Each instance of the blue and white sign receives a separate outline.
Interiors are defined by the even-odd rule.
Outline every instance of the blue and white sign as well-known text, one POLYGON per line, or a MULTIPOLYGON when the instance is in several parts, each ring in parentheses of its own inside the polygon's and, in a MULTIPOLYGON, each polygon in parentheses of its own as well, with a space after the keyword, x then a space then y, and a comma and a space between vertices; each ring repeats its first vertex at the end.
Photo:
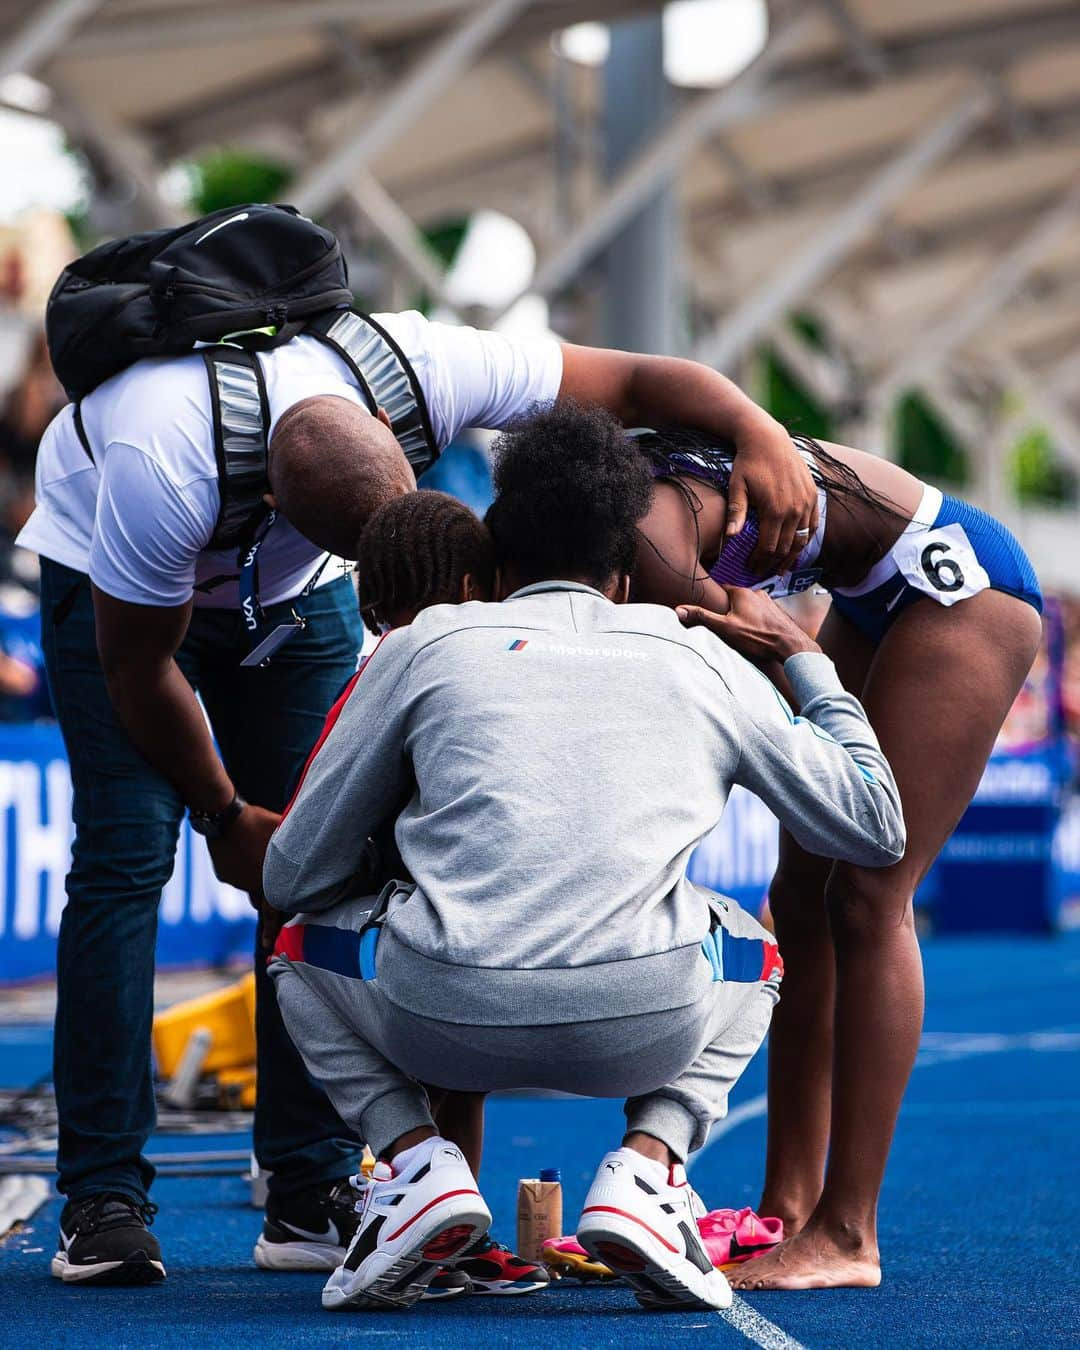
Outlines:
POLYGON ((779 832, 778 821, 758 797, 739 787, 733 787, 721 822, 706 838, 692 856, 688 874, 692 881, 728 896, 750 912, 756 914, 764 901, 767 888, 777 865, 779 832))
MULTIPOLYGON (((49 724, 0 726, 0 877, 3 887, 0 909, 0 983, 52 975, 61 913, 66 900, 65 877, 69 867, 72 831, 70 774, 59 729, 49 724)), ((174 872, 164 892, 159 913, 158 958, 161 965, 213 964, 253 950, 254 916, 245 894, 216 880, 203 839, 191 832, 186 823, 182 827, 174 872)))
POLYGON ((936 932, 1023 931, 1044 932, 1059 928, 1068 880, 1056 862, 1055 841, 1059 831, 1070 766, 1063 743, 1050 742, 1019 754, 995 753, 987 767, 973 801, 943 849, 928 881, 928 905, 936 932))
MULTIPOLYGON (((1074 799, 1057 829, 1063 766, 1046 753, 1021 757, 994 757, 971 808, 947 846, 920 896, 941 929, 1045 928, 1080 921, 1080 800, 1074 799)), ((52 974, 72 837, 70 779, 62 739, 55 725, 0 725, 0 983, 38 978, 52 974)), ((174 871, 161 900, 157 958, 162 966, 214 964, 252 951, 255 920, 245 895, 215 879, 203 838, 182 827, 174 871)), ((689 869, 692 880, 732 897, 751 912, 759 910, 777 862, 778 826, 770 811, 752 794, 735 787, 722 821, 695 852, 689 869)))

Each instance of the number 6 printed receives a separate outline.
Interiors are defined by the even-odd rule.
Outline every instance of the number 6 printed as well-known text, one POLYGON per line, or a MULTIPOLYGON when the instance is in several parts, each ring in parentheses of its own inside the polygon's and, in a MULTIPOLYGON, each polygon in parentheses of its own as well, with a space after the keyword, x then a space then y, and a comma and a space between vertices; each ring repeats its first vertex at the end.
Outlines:
POLYGON ((923 571, 936 589, 943 592, 952 592, 962 589, 965 583, 964 574, 959 564, 954 559, 940 556, 950 552, 950 545, 943 542, 934 542, 926 546, 922 551, 920 560, 923 571))
POLYGON ((947 525, 905 533, 894 547, 893 556, 898 569, 909 585, 943 605, 950 606, 989 587, 990 580, 962 526, 958 522, 947 525))

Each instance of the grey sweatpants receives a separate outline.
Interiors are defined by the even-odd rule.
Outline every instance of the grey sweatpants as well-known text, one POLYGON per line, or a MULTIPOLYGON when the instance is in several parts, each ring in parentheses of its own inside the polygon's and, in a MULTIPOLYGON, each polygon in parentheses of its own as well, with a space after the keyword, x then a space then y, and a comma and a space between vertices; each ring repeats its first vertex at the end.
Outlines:
MULTIPOLYGON (((765 1037, 779 992, 778 969, 763 980, 735 983, 715 980, 700 1004, 654 1013, 553 1026, 475 1026, 429 1020, 390 1002, 376 979, 367 981, 282 955, 280 946, 269 968, 285 1024, 312 1074, 347 1123, 357 1128, 378 1157, 399 1137, 416 1128, 433 1124, 423 1084, 465 1092, 537 1087, 596 1097, 625 1097, 628 1129, 643 1131, 663 1141, 680 1160, 703 1144, 713 1123, 727 1114, 728 1094, 765 1037)), ((729 901, 725 925, 742 935, 772 939, 750 916, 729 901)), ((582 968, 582 1005, 588 1007, 588 968, 582 968)), ((318 918, 319 924, 333 924, 333 910, 318 918)))

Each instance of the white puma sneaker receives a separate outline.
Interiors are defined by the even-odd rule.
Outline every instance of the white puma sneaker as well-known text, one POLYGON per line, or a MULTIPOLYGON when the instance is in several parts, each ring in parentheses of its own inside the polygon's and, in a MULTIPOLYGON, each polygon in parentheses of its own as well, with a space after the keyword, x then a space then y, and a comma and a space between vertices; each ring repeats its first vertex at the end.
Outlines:
POLYGON ((446 1259, 458 1254, 487 1232, 492 1217, 469 1167, 458 1147, 436 1137, 427 1148, 418 1149, 400 1174, 395 1175, 386 1163, 378 1163, 358 1205, 361 1220, 342 1263, 333 1273, 322 1291, 322 1306, 327 1309, 408 1307, 420 1299, 433 1275, 446 1259))
POLYGON ((577 1230, 577 1240, 595 1260, 609 1267, 633 1287, 639 1302, 646 1308, 663 1309, 697 1308, 726 1309, 732 1304, 732 1291, 723 1273, 715 1269, 698 1231, 694 1208, 694 1195, 681 1164, 670 1167, 666 1181, 659 1179, 658 1170, 633 1149, 621 1148, 605 1155, 587 1195, 577 1230))

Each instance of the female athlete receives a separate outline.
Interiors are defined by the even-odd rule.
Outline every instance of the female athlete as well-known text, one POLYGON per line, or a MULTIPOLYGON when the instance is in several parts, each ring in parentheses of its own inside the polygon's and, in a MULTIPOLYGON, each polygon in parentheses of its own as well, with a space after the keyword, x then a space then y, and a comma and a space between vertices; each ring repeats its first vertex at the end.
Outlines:
POLYGON ((754 521, 725 543, 726 487, 732 464, 732 449, 698 433, 651 433, 636 438, 657 475, 653 503, 642 525, 634 599, 677 606, 685 622, 711 627, 753 658, 752 626, 768 622, 768 609, 739 586, 786 596, 817 585, 831 592, 833 604, 816 639, 863 703, 899 784, 909 833, 905 858, 890 868, 875 871, 810 856, 784 834, 769 898, 787 974, 770 1041, 768 1155, 760 1214, 782 1218, 787 1239, 770 1253, 732 1272, 732 1286, 753 1289, 877 1285, 882 1277, 876 1230, 877 1202, 898 1111, 918 1048, 923 1014, 923 977, 911 906, 913 894, 971 799, 1007 712, 1024 681, 1039 647, 1041 598, 1033 569, 1013 535, 989 515, 918 480, 898 466, 854 449, 794 438, 819 487, 817 529, 800 531, 803 549, 790 573, 763 579, 748 569, 756 543, 754 521))

